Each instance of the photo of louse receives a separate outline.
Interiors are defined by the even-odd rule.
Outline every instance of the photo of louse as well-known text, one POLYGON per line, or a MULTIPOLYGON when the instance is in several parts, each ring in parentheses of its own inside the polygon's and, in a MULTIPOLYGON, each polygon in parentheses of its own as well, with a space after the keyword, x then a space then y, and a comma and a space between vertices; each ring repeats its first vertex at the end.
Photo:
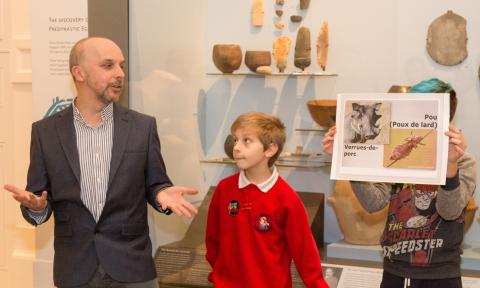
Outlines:
POLYGON ((390 144, 384 146, 383 166, 386 168, 403 168, 426 169, 435 169, 436 157, 436 130, 432 129, 390 129, 390 134, 391 140, 390 144))

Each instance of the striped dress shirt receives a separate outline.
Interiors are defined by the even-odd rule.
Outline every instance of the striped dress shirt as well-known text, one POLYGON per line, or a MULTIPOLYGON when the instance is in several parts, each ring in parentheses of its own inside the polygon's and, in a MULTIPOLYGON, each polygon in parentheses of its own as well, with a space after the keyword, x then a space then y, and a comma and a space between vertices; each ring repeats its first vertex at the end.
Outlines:
MULTIPOLYGON (((73 101, 74 125, 76 134, 77 148, 79 154, 80 172, 81 200, 87 208, 92 214, 97 223, 103 210, 105 203, 108 186, 110 166, 113 143, 113 103, 111 103, 101 111, 101 122, 99 126, 95 128, 86 123, 73 101)), ((47 207, 43 212, 35 212, 28 210, 29 215, 34 219, 37 224, 43 223, 47 217, 50 207, 47 207)))
POLYGON ((95 128, 86 123, 81 114, 73 103, 75 132, 80 165, 81 199, 84 204, 90 211, 94 217, 97 223, 98 222, 105 203, 108 186, 109 174, 113 143, 113 103, 111 103, 101 111, 101 122, 99 126, 95 128))

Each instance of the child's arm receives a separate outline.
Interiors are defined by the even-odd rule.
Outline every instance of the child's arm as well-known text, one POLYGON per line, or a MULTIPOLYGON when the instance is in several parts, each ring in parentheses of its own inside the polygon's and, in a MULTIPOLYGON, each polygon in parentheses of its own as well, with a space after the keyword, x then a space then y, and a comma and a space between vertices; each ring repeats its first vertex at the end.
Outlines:
POLYGON ((353 191, 360 203, 364 209, 371 213, 381 210, 389 204, 390 198, 390 194, 392 189, 392 185, 388 183, 381 183, 353 181, 350 181, 351 187, 353 191))
POLYGON ((449 178, 447 178, 446 185, 440 187, 437 196, 436 208, 441 217, 446 220, 454 220, 458 218, 470 200, 474 193, 476 185, 476 162, 473 156, 467 153, 465 153, 458 161, 458 171, 456 176, 449 178))
POLYGON ((206 255, 206 259, 209 263, 212 268, 212 272, 209 273, 208 278, 209 282, 213 282, 213 270, 219 251, 219 232, 220 228, 219 225, 218 204, 218 200, 220 192, 218 186, 214 192, 209 206, 208 213, 206 232, 206 246, 207 250, 206 255))
POLYGON ((328 284, 324 281, 319 253, 309 225, 308 219, 305 208, 296 193, 291 197, 293 198, 288 205, 286 217, 286 223, 285 232, 291 254, 298 272, 307 288, 329 288, 328 284))
MULTIPOLYGON (((382 209, 389 204, 391 186, 388 184, 351 181, 351 186, 357 198, 365 210, 372 212, 378 211, 382 209)), ((322 140, 323 149, 326 154, 331 155, 333 154, 334 137, 336 133, 336 126, 332 126, 325 134, 322 140)))

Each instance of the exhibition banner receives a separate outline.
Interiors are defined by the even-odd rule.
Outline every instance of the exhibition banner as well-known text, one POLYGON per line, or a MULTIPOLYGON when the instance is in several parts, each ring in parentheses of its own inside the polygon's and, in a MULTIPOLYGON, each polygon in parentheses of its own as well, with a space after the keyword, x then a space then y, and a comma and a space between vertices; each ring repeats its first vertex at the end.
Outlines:
POLYGON ((381 94, 338 94, 336 117, 337 132, 335 136, 331 175, 331 179, 399 183, 428 184, 445 185, 448 151, 448 138, 444 133, 448 131, 449 121, 449 93, 383 93, 381 94))
POLYGON ((32 9, 32 79, 33 101, 33 117, 34 121, 41 119, 62 110, 70 105, 71 101, 74 99, 75 91, 69 70, 69 52, 74 43, 80 39, 88 36, 88 10, 87 1, 41 0, 43 1, 31 1, 32 9))

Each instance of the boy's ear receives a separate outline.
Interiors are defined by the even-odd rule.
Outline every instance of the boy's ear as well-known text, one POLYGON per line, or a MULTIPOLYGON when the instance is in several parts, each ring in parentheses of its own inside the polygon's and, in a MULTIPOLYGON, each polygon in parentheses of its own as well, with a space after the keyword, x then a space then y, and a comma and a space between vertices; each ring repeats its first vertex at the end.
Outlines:
POLYGON ((273 143, 271 143, 268 148, 264 151, 264 155, 268 158, 270 158, 274 156, 277 153, 278 149, 279 149, 277 144, 273 143))

